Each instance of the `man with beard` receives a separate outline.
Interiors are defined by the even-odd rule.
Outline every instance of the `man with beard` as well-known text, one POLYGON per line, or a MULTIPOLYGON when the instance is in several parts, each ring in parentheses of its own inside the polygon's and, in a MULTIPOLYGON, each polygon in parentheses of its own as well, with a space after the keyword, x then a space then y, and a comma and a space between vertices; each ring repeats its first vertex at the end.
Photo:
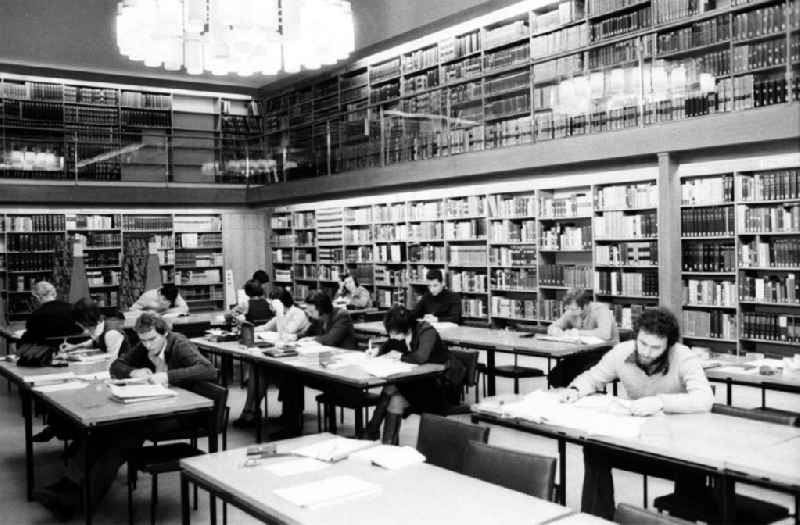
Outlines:
MULTIPOLYGON (((604 356, 599 363, 574 379, 566 389, 561 390, 561 402, 573 402, 582 397, 599 391, 614 380, 619 380, 631 401, 629 408, 632 415, 647 416, 659 413, 689 413, 710 411, 714 401, 713 393, 698 358, 687 347, 680 343, 679 325, 674 315, 665 308, 644 311, 637 321, 635 339, 617 345, 604 356)), ((581 511, 609 519, 613 518, 614 502, 612 467, 641 473, 668 476, 676 480, 676 492, 691 491, 702 488, 702 480, 686 471, 663 472, 663 467, 620 453, 600 449, 587 444, 584 448, 584 462, 585 470, 581 511)))

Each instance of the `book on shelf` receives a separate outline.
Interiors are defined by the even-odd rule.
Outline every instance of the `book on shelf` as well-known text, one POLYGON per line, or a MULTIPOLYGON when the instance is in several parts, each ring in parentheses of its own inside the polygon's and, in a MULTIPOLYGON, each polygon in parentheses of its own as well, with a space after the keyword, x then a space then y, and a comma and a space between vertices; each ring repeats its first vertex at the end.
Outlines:
POLYGON ((449 255, 448 260, 451 266, 463 265, 468 266, 487 266, 487 261, 486 248, 482 246, 471 246, 467 245, 463 246, 460 245, 456 246, 448 246, 449 255))
POLYGON ((596 207, 597 211, 642 208, 654 208, 658 206, 658 189, 656 184, 652 183, 641 183, 639 184, 621 185, 607 186, 597 189, 596 196, 596 207))
POLYGON ((800 304, 800 286, 798 282, 798 277, 796 273, 790 273, 786 275, 774 275, 754 277, 755 276, 742 275, 740 279, 739 290, 739 297, 741 301, 781 304, 800 304))
POLYGON ((544 264, 539 267, 539 279, 541 285, 562 286, 570 288, 592 289, 593 281, 592 267, 588 266, 567 265, 557 264, 544 264))
POLYGON ((737 222, 741 232, 748 233, 758 233, 795 232, 800 233, 800 203, 769 206, 760 206, 756 207, 740 206, 737 207, 737 222))
POLYGON ((374 283, 377 285, 384 285, 400 287, 406 286, 408 281, 408 275, 406 269, 393 269, 380 265, 376 265, 374 271, 374 283))
POLYGON ((800 317, 792 315, 769 313, 760 313, 742 312, 741 316, 742 320, 742 329, 741 334, 743 338, 782 342, 800 342, 800 317))
POLYGON ((729 40, 731 35, 730 16, 726 14, 713 18, 696 22, 688 26, 657 34, 656 47, 658 54, 666 54, 689 50, 729 40))
POLYGON ((491 247, 489 252, 491 264, 499 266, 536 266, 537 262, 537 249, 534 247, 491 247))
POLYGON ((732 0, 653 0, 654 11, 656 15, 656 23, 659 24, 679 20, 683 18, 688 18, 716 9, 721 9, 729 7, 732 0))
POLYGON ((386 221, 401 222, 406 220, 406 207, 404 203, 398 203, 394 204, 378 205, 374 207, 375 221, 386 221))
POLYGON ((786 169, 740 174, 738 178, 738 191, 742 201, 782 200, 791 199, 800 199, 800 168, 786 169))
POLYGON ((734 178, 733 174, 725 174, 719 176, 690 178, 684 179, 681 184, 681 205, 715 205, 725 203, 731 203, 735 200, 734 187, 734 178))
POLYGON ((529 36, 529 28, 526 20, 515 20, 508 23, 489 28, 487 28, 484 35, 486 48, 494 48, 529 36))
POLYGON ((29 216, 7 216, 8 227, 7 232, 56 232, 65 230, 65 217, 62 215, 33 215, 29 216))
POLYGON ((124 215, 122 219, 123 223, 123 229, 126 231, 147 231, 172 230, 173 226, 173 220, 171 216, 136 216, 124 215))
POLYGON ((370 223, 373 219, 372 206, 366 206, 368 207, 350 208, 345 208, 344 213, 344 223, 370 223))
POLYGON ((745 40, 766 35, 782 33, 786 30, 787 20, 785 14, 785 6, 781 3, 770 5, 747 11, 739 12, 733 14, 733 36, 734 40, 745 40))
POLYGON ((344 261, 342 248, 337 247, 333 248, 319 248, 319 262, 322 264, 336 264, 340 263, 344 261))
POLYGON ((449 271, 450 283, 450 289, 455 292, 487 292, 487 274, 474 271, 449 271))
POLYGON ((724 207, 690 208, 681 210, 681 235, 685 237, 716 236, 733 236, 735 231, 735 218, 734 209, 731 205, 724 207))
POLYGON ((537 271, 534 267, 529 269, 520 269, 516 270, 506 269, 493 269, 490 275, 491 286, 494 291, 499 290, 512 290, 516 289, 535 290, 537 286, 537 271))
POLYGON ((347 263, 369 263, 373 261, 373 250, 372 246, 360 246, 358 247, 348 247, 345 251, 345 259, 347 263))
POLYGON ((731 340, 737 338, 737 327, 736 314, 720 310, 708 311, 684 309, 682 313, 682 322, 684 336, 689 337, 696 337, 731 340))
POLYGON ((410 241, 419 240, 444 240, 444 227, 442 222, 421 222, 419 223, 412 223, 408 225, 408 237, 410 241))
POLYGON ((652 241, 648 242, 621 242, 613 244, 595 245, 595 263, 599 265, 630 266, 652 266, 658 264, 658 245, 657 241, 652 241))
POLYGON ((480 219, 471 219, 467 220, 463 220, 449 221, 445 223, 445 237, 449 240, 468 240, 481 238, 486 236, 486 224, 484 220, 480 219))
POLYGON ((406 72, 410 72, 438 65, 438 50, 436 46, 430 46, 430 47, 413 51, 404 55, 403 56, 403 70, 406 72))
POLYGON ((405 260, 406 246, 399 244, 384 244, 375 246, 375 252, 376 260, 380 262, 386 262, 403 263, 405 260))
POLYGON ((592 238, 592 230, 590 225, 577 226, 573 226, 566 224, 559 224, 542 231, 541 236, 541 249, 554 250, 583 250, 591 248, 592 238))
POLYGON ((721 306, 736 307, 736 285, 734 281, 730 280, 694 279, 684 280, 683 291, 683 304, 689 306, 721 306))
POLYGON ((534 12, 532 19, 533 24, 532 28, 533 34, 546 32, 582 19, 585 17, 586 10, 584 0, 568 0, 554 4, 550 4, 534 12))
POLYGON ((480 51, 481 45, 480 31, 476 30, 469 33, 443 41, 438 44, 440 61, 445 62, 449 61, 480 51))
POLYGON ((626 64, 639 60, 639 57, 646 58, 652 56, 653 48, 652 39, 646 39, 642 41, 643 45, 641 51, 639 47, 639 40, 635 38, 618 42, 604 46, 590 49, 588 53, 588 65, 590 69, 605 68, 626 64))
POLYGON ((579 216, 587 216, 591 215, 593 211, 592 204, 592 199, 588 191, 582 192, 569 192, 565 194, 552 192, 541 192, 539 207, 541 218, 545 219, 550 218, 567 218, 579 216))
POLYGON ((650 5, 643 5, 631 11, 630 11, 591 23, 589 28, 590 40, 595 42, 642 30, 650 27, 652 23, 652 13, 650 5))
POLYGON ((633 272, 625 272, 613 270, 595 270, 594 289, 597 294, 616 296, 640 296, 657 298, 659 289, 658 282, 658 275, 656 271, 633 272))
POLYGON ((441 220, 443 217, 443 203, 440 201, 431 201, 429 202, 414 202, 409 205, 409 221, 422 220, 441 220))
POLYGON ((534 37, 532 43, 532 53, 534 58, 537 59, 581 48, 587 44, 587 34, 584 25, 578 25, 565 28, 555 31, 539 35, 534 37))
POLYGON ((464 198, 446 200, 446 215, 448 218, 471 217, 485 215, 486 211, 486 198, 483 196, 470 196, 464 198))
POLYGON ((528 63, 530 56, 530 43, 526 41, 525 43, 519 44, 512 47, 504 48, 498 51, 488 52, 484 53, 484 71, 488 73, 494 70, 498 70, 514 66, 528 63))
POLYGON ((776 268, 800 268, 800 238, 778 238, 774 239, 753 241, 740 243, 739 260, 740 268, 745 269, 749 267, 776 268))
POLYGON ((486 302, 485 299, 473 298, 461 298, 462 308, 462 316, 473 318, 483 318, 487 316, 486 302))
POLYGON ((683 243, 682 252, 682 265, 684 271, 699 272, 733 272, 735 268, 735 243, 732 241, 687 241, 683 243))
POLYGON ((537 316, 536 301, 528 299, 524 300, 520 299, 514 299, 506 297, 493 295, 491 298, 491 315, 501 317, 515 319, 527 319, 535 322, 537 316))
POLYGON ((734 73, 739 73, 761 68, 786 64, 787 54, 787 47, 784 35, 778 34, 775 39, 751 44, 742 44, 734 46, 733 57, 733 69, 734 73))
POLYGON ((507 219, 500 221, 495 221, 490 223, 490 232, 489 237, 492 242, 535 243, 537 238, 536 231, 536 224, 534 220, 529 220, 515 221, 507 219))
POLYGON ((657 236, 657 216, 656 212, 627 215, 622 211, 607 211, 602 213, 604 215, 594 218, 594 233, 596 241, 609 238, 616 239, 621 238, 625 239, 632 238, 651 238, 657 236))
POLYGON ((21 234, 9 235, 7 239, 7 250, 12 251, 51 251, 55 249, 59 239, 63 238, 62 234, 46 232, 37 232, 30 234, 21 234))

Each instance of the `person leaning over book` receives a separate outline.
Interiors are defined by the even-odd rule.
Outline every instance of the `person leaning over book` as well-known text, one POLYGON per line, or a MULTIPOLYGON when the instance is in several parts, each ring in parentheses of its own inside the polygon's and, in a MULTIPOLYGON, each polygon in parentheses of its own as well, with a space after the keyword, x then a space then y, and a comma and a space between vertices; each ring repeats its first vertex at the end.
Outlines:
POLYGON ((426 279, 428 283, 427 290, 416 306, 413 312, 416 319, 422 319, 429 323, 444 322, 449 322, 457 324, 461 323, 461 299, 459 295, 445 288, 442 271, 434 268, 426 273, 426 279))
POLYGON ((355 276, 349 274, 343 276, 341 283, 334 302, 336 306, 344 307, 350 309, 360 309, 369 308, 372 303, 371 297, 369 291, 359 284, 355 276))
MULTIPOLYGON (((620 381, 631 402, 630 411, 635 416, 647 416, 659 413, 689 413, 710 411, 714 401, 713 393, 698 358, 687 347, 680 343, 679 325, 674 315, 663 307, 644 311, 636 321, 635 339, 617 345, 603 356, 597 364, 573 380, 568 387, 560 391, 561 402, 572 402, 584 396, 600 391, 608 384, 616 380, 620 381)), ((612 468, 668 477, 676 480, 676 492, 692 491, 703 485, 703 476, 697 476, 675 467, 659 465, 644 459, 635 458, 622 452, 616 452, 585 444, 584 449, 585 470, 581 510, 608 519, 613 518, 614 504, 612 468)))
MULTIPOLYGON (((54 484, 35 491, 34 499, 53 511, 57 518, 64 521, 69 520, 79 510, 82 500, 80 487, 85 476, 89 476, 91 481, 91 503, 96 507, 112 484, 122 463, 126 451, 141 447, 145 437, 176 430, 195 423, 177 416, 175 418, 140 424, 135 427, 97 429, 93 434, 89 458, 84 457, 86 447, 76 442, 67 455, 67 475, 54 484), (88 459, 89 470, 84 469, 88 459)), ((202 356, 194 345, 182 335, 170 332, 166 321, 156 314, 145 312, 137 320, 135 326, 140 342, 126 354, 119 357, 111 366, 110 372, 113 378, 148 378, 153 382, 188 388, 199 382, 216 380, 217 370, 202 356)))
MULTIPOLYGON (((284 340, 293 340, 299 335, 303 334, 309 327, 310 323, 304 311, 295 305, 292 295, 284 288, 275 287, 269 293, 269 306, 274 315, 266 324, 255 327, 255 332, 278 332, 284 340)), ((245 428, 255 425, 255 409, 265 395, 268 387, 268 378, 266 373, 262 370, 259 383, 259 393, 256 390, 254 381, 248 381, 247 398, 239 418, 234 421, 233 425, 238 428, 245 428)), ((289 413, 285 413, 279 418, 283 421, 288 421, 289 413)), ((251 366, 249 377, 253 377, 254 370, 251 366)), ((272 374, 277 379, 278 374, 272 374)), ((285 396, 279 395, 281 399, 285 396)))
POLYGON ((411 411, 444 414, 449 404, 458 403, 459 387, 463 381, 465 370, 461 362, 453 358, 446 345, 441 339, 436 329, 424 321, 417 322, 412 312, 400 305, 392 307, 386 314, 383 323, 389 338, 377 352, 377 355, 393 354, 404 362, 417 364, 436 363, 445 365, 445 371, 439 376, 384 387, 372 417, 364 430, 363 439, 375 440, 381 437, 383 444, 397 444, 402 418, 411 411), (383 436, 380 435, 380 426, 383 421, 383 436))
MULTIPOLYGON (((234 314, 245 314, 248 310, 248 306, 250 295, 248 295, 246 288, 247 284, 241 289, 237 290, 237 303, 233 308, 234 314)), ((269 276, 264 270, 256 270, 248 282, 254 281, 258 282, 260 286, 264 291, 263 295, 268 294, 269 276)))
POLYGON ((167 283, 160 288, 146 291, 142 293, 135 303, 131 305, 130 310, 135 311, 149 311, 164 315, 173 315, 188 314, 189 308, 185 301, 180 295, 177 286, 171 283, 167 283))

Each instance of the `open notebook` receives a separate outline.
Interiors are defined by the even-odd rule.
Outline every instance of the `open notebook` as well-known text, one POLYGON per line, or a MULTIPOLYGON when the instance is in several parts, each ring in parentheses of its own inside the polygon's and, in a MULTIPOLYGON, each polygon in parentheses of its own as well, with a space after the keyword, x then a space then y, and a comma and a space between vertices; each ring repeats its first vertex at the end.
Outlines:
POLYGON ((127 385, 123 386, 117 385, 109 385, 112 400, 125 404, 166 399, 177 396, 176 392, 170 390, 159 384, 143 384, 139 385, 127 385))
POLYGON ((377 442, 339 437, 334 437, 292 451, 292 454, 328 462, 335 462, 345 459, 353 453, 363 449, 376 446, 377 442))

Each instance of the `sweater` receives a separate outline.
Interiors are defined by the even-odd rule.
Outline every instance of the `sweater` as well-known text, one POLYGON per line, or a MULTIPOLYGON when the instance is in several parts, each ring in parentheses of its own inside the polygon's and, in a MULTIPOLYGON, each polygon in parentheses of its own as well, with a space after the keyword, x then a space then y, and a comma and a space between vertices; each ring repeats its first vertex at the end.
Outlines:
POLYGON ((618 344, 603 356, 595 366, 575 378, 569 386, 576 388, 581 396, 596 392, 612 381, 619 379, 631 400, 655 395, 661 399, 664 413, 688 413, 709 411, 714 401, 713 393, 698 358, 683 344, 677 343, 667 350, 666 369, 649 376, 634 362, 633 355, 636 347, 635 339, 618 344))
MULTIPOLYGON (((187 386, 200 381, 215 381, 217 377, 217 370, 197 349, 184 335, 172 332, 168 332, 166 336, 166 346, 164 350, 164 359, 166 363, 168 380, 169 384, 177 386, 187 386)), ((131 350, 114 361, 110 368, 110 375, 115 378, 127 378, 133 370, 146 368, 155 373, 155 366, 149 358, 147 349, 143 344, 139 343, 131 350)))
POLYGON ((72 320, 72 308, 69 303, 54 299, 43 304, 33 312, 27 321, 25 333, 21 337, 21 343, 47 343, 49 338, 79 335, 84 331, 72 320))
POLYGON ((461 299, 459 295, 444 288, 438 295, 434 296, 430 292, 426 292, 417 304, 414 310, 415 318, 419 319, 428 314, 436 316, 439 322, 451 322, 457 324, 461 323, 461 299))
POLYGON ((310 323, 304 311, 295 305, 292 305, 290 308, 280 315, 275 316, 264 325, 256 327, 256 332, 277 332, 287 334, 299 335, 308 330, 310 323))
POLYGON ((323 345, 337 347, 347 349, 354 349, 357 347, 354 333, 354 328, 352 320, 349 313, 343 309, 335 309, 331 314, 323 316, 311 323, 311 325, 307 333, 308 336, 314 336, 315 340, 323 345))
POLYGON ((345 288, 340 289, 336 297, 338 299, 347 300, 347 305, 349 308, 358 309, 369 308, 372 303, 370 292, 362 286, 359 286, 351 293, 345 288))
POLYGON ((580 335, 588 335, 598 337, 612 344, 617 344, 619 341, 619 335, 617 325, 610 308, 605 303, 591 302, 587 314, 582 312, 576 315, 565 313, 556 321, 550 326, 559 328, 563 330, 572 329, 578 329, 580 335))

